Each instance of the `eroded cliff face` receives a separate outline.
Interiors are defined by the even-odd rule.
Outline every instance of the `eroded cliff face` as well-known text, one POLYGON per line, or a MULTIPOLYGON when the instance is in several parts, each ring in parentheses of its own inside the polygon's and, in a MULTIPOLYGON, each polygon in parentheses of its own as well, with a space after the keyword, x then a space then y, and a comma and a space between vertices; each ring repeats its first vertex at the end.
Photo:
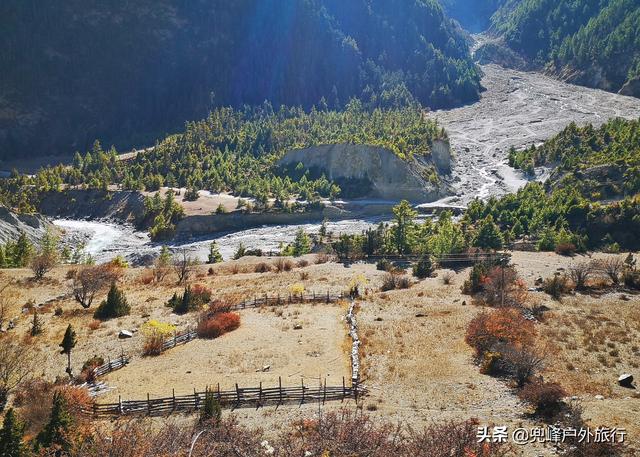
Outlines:
POLYGON ((8 241, 15 241, 23 231, 31 241, 35 241, 41 238, 47 229, 51 225, 46 219, 39 215, 17 214, 4 207, 0 206, 0 242, 5 243, 8 241))
POLYGON ((323 145, 291 151, 279 161, 279 165, 284 167, 301 162, 306 168, 316 168, 322 170, 329 180, 349 179, 368 180, 372 184, 367 197, 388 200, 400 200, 404 199, 414 202, 427 202, 436 200, 448 194, 446 186, 440 182, 434 182, 433 169, 434 164, 440 173, 448 173, 451 167, 451 155, 448 142, 440 141, 434 147, 432 160, 415 159, 408 161, 402 160, 388 150, 380 147, 347 144, 323 145))

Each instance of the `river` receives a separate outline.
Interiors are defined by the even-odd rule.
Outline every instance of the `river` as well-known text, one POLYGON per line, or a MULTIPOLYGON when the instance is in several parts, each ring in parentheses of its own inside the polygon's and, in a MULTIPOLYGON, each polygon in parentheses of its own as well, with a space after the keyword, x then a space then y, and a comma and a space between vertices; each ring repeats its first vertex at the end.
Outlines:
MULTIPOLYGON (((523 175, 506 164, 509 147, 521 148, 540 143, 559 132, 571 122, 581 125, 588 123, 599 125, 612 117, 640 118, 640 99, 622 96, 600 90, 571 85, 535 72, 525 72, 507 69, 491 64, 481 66, 484 75, 482 81, 485 90, 478 102, 453 109, 430 112, 428 116, 436 119, 447 129, 454 154, 454 164, 451 176, 446 178, 455 194, 436 203, 441 205, 464 206, 475 197, 486 198, 514 191, 528 182, 523 175)), ((91 221, 58 220, 54 223, 64 229, 70 237, 80 237, 87 242, 86 251, 98 261, 105 261, 119 254, 129 258, 138 258, 158 251, 160 247, 150 241, 146 234, 136 232, 129 226, 91 221)), ((225 259, 231 258, 241 242, 247 247, 273 251, 282 243, 290 243, 300 227, 310 233, 318 233, 321 224, 304 224, 300 225, 263 227, 222 234, 170 246, 174 248, 185 247, 201 260, 205 260, 211 240, 216 240, 225 259)), ((347 220, 328 223, 328 230, 337 233, 357 233, 380 222, 380 218, 347 220)), ((538 180, 546 178, 545 170, 539 170, 538 180)))

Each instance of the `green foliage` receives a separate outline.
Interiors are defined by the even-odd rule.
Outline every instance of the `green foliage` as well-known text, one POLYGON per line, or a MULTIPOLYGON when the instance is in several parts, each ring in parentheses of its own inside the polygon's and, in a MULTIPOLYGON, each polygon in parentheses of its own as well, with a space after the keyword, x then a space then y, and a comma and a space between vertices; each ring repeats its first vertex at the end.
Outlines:
POLYGON ((36 447, 45 449, 56 447, 65 452, 69 452, 72 445, 69 438, 69 433, 73 422, 73 418, 70 412, 68 402, 61 392, 54 393, 52 408, 49 420, 44 429, 36 436, 36 447))
MULTIPOLYGON (((30 335, 34 337, 39 335, 43 333, 43 328, 41 318, 39 313, 35 310, 33 315, 32 326, 30 331, 30 335)), ((1 453, 0 456, 2 455, 1 453)))
POLYGON ((24 425, 19 419, 13 408, 10 408, 5 415, 3 425, 0 431, 0 456, 5 457, 26 457, 28 454, 26 447, 23 442, 24 432, 24 425))
POLYGON ((102 320, 106 320, 120 317, 128 315, 130 312, 130 307, 123 292, 119 290, 114 282, 111 286, 107 296, 107 299, 99 305, 94 314, 94 318, 102 320))
POLYGON ((573 75, 573 81, 587 85, 594 85, 617 92, 625 82, 637 76, 640 59, 640 4, 635 0, 561 0, 552 2, 548 0, 523 0, 518 2, 508 2, 493 18, 493 29, 501 34, 512 48, 542 64, 548 64, 558 72, 566 72, 567 67, 573 75), (595 72, 603 74, 600 81, 593 78, 595 72))
POLYGON ((203 308, 211 299, 211 291, 208 289, 197 285, 192 288, 189 286, 185 287, 183 295, 174 294, 171 299, 167 302, 167 306, 173 309, 173 312, 177 314, 183 314, 203 308))
POLYGON ((298 257, 307 254, 311 252, 311 240, 307 233, 301 228, 296 232, 296 236, 292 245, 291 244, 291 249, 292 255, 298 257))
POLYGON ((66 354, 67 356, 68 363, 66 371, 70 377, 72 376, 71 361, 71 355, 72 349, 77 345, 76 335, 70 323, 66 330, 62 341, 59 346, 61 347, 61 354, 66 354))
POLYGON ((207 390, 205 396, 203 404, 200 415, 200 422, 211 422, 214 426, 220 423, 222 415, 222 411, 220 403, 216 397, 215 393, 211 391, 207 390))
POLYGON ((184 216, 184 210, 180 204, 175 201, 175 193, 170 189, 165 194, 164 201, 161 197, 159 192, 155 193, 153 197, 145 197, 144 202, 145 210, 144 221, 152 221, 149 232, 152 240, 159 240, 169 238, 175 233, 175 224, 184 216))
POLYGON ((414 223, 414 219, 417 215, 417 213, 406 200, 403 200, 393 208, 394 220, 395 224, 392 230, 395 248, 399 255, 409 254, 411 242, 411 235, 415 227, 414 223))
POLYGON ((222 255, 220 254, 218 246, 216 242, 212 241, 210 245, 210 247, 208 257, 208 263, 211 264, 219 263, 223 261, 222 255))
POLYGON ((498 227, 494 222, 493 217, 490 215, 482 221, 473 242, 473 246, 477 248, 498 250, 502 248, 503 244, 503 237, 498 227))
MULTIPOLYGON (((3 5, 3 40, 23 52, 7 53, 3 77, 8 133, 0 143, 0 150, 8 154, 68 152, 88 138, 99 137, 122 148, 153 142, 160 132, 177 131, 185 120, 199 117, 212 106, 234 106, 255 105, 269 99, 273 104, 336 109, 354 97, 362 97, 370 106, 393 107, 417 100, 434 108, 478 99, 480 72, 472 62, 464 34, 444 14, 437 1, 393 2, 354 0, 347 6, 334 0, 288 2, 253 0, 234 2, 223 0, 188 2, 176 0, 139 0, 133 5, 126 2, 87 2, 44 5, 35 0, 7 0, 3 5), (36 116, 39 121, 25 124, 22 120, 36 116), (29 23, 28 35, 19 25, 29 23)), ((129 179, 128 187, 159 185, 158 174, 149 180, 129 179)), ((107 180, 103 174, 94 174, 91 186, 103 186, 107 180)), ((84 164, 85 158, 76 157, 75 164, 84 164)))
POLYGON ((34 247, 27 237, 25 233, 21 231, 18 236, 17 240, 13 241, 7 241, 4 245, 0 245, 0 268, 23 268, 29 265, 30 262, 34 253, 34 247))
POLYGON ((414 265, 412 270, 415 277, 422 279, 430 277, 434 270, 434 266, 430 256, 426 255, 428 256, 424 256, 414 265))

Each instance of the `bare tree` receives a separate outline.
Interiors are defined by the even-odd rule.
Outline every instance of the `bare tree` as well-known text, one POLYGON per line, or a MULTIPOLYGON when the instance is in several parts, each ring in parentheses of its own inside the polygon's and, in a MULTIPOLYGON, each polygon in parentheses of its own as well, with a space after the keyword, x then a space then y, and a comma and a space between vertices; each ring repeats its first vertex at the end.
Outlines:
POLYGON ((9 304, 9 300, 6 292, 5 291, 11 283, 8 283, 0 287, 0 331, 3 329, 5 320, 8 312, 9 304))
POLYGON ((36 353, 33 349, 17 339, 9 336, 0 337, 0 411, 4 408, 9 394, 21 383, 31 376, 37 365, 37 358, 36 353))
POLYGON ((614 285, 618 285, 620 282, 620 278, 625 266, 625 265, 621 258, 617 257, 612 257, 598 262, 598 266, 611 280, 614 285))
POLYGON ((568 270, 568 275, 575 285, 576 289, 580 290, 585 288, 588 278, 592 275, 593 271, 593 264, 590 262, 580 262, 573 264, 569 265, 568 270))
POLYGON ((189 277, 192 273, 196 264, 197 264, 196 260, 189 256, 186 249, 182 248, 174 257, 173 262, 174 269, 178 277, 178 284, 182 284, 188 281, 189 277))
POLYGON ((73 278, 71 286, 72 292, 75 299, 82 307, 86 309, 90 307, 96 295, 102 291, 112 283, 117 280, 120 274, 119 269, 108 264, 94 266, 88 266, 84 267, 78 271, 73 278))
POLYGON ((58 237, 49 230, 46 232, 40 241, 40 245, 36 254, 30 259, 30 265, 36 280, 41 280, 57 263, 59 259, 58 248, 58 237))

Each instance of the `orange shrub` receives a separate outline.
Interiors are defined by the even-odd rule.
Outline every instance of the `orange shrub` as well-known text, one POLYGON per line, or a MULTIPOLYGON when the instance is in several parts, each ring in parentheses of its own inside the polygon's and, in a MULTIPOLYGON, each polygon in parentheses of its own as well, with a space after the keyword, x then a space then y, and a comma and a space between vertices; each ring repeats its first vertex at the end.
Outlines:
POLYGON ((237 329, 240 325, 240 318, 239 314, 230 312, 222 312, 213 315, 209 314, 200 320, 197 329, 198 336, 202 338, 207 338, 211 339, 216 338, 226 333, 237 329))
POLYGON ((153 271, 149 270, 144 270, 140 275, 138 279, 139 283, 142 285, 148 285, 154 282, 155 278, 153 271))
POLYGON ((535 331, 534 324, 530 321, 524 318, 518 310, 513 308, 505 308, 488 312, 483 311, 468 323, 465 340, 476 352, 479 357, 498 343, 503 343, 510 344, 518 348, 532 344, 535 337, 535 331))

